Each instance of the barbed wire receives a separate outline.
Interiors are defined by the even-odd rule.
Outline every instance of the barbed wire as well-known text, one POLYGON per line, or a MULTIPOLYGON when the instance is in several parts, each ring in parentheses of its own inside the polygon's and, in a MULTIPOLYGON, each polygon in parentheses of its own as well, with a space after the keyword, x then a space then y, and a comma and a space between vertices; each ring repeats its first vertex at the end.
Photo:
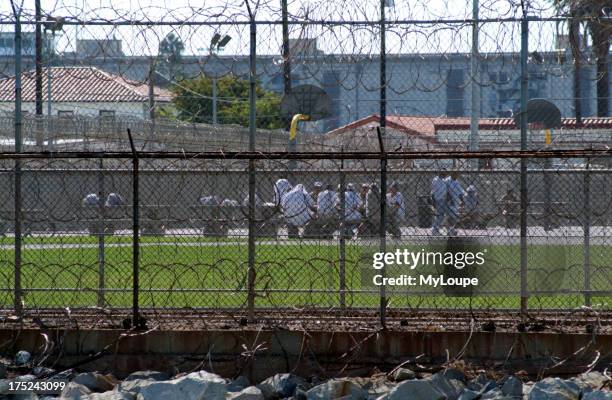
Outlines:
MULTIPOLYGON (((125 270, 131 268, 132 168, 130 159, 113 159, 113 153, 90 159, 58 159, 47 154, 47 160, 22 159, 20 172, 23 178, 23 263, 21 268, 25 307, 29 309, 51 308, 59 306, 120 308, 129 304, 130 285, 125 279, 125 270), (100 251, 104 251, 104 281, 100 282, 100 251), (110 203, 111 194, 119 195, 120 203, 110 203), (96 204, 89 200, 91 193, 99 197, 96 204)), ((243 254, 246 250, 249 215, 243 199, 248 198, 246 165, 230 155, 225 159, 141 160, 139 197, 142 257, 140 264, 141 307, 158 310, 189 307, 213 310, 246 309, 247 269, 243 254)), ((371 185, 380 181, 380 172, 359 164, 354 164, 335 161, 323 167, 315 160, 300 160, 292 170, 287 160, 273 160, 257 167, 256 214, 257 268, 256 307, 279 309, 279 315, 292 308, 338 308, 341 287, 345 287, 344 307, 359 309, 376 307, 379 289, 368 286, 366 272, 371 269, 371 253, 378 248, 378 234, 361 226, 345 239, 346 255, 339 254, 343 220, 341 212, 327 221, 328 228, 315 217, 292 238, 290 220, 308 211, 304 204, 292 208, 274 202, 274 188, 279 179, 289 178, 293 185, 302 184, 310 194, 318 181, 335 191, 354 190, 363 196, 362 184, 371 185)), ((527 179, 529 188, 528 235, 532 247, 528 273, 530 277, 529 292, 537 309, 568 309, 582 304, 582 295, 592 295, 593 303, 609 309, 610 283, 608 257, 612 203, 604 188, 610 186, 611 170, 530 170, 527 179), (590 227, 590 258, 588 278, 581 258, 585 223, 590 227)), ((489 268, 478 273, 483 285, 474 296, 424 288, 417 290, 389 289, 390 308, 440 309, 473 307, 480 310, 516 308, 519 292, 518 217, 515 204, 506 192, 518 184, 519 169, 480 171, 464 170, 458 179, 464 187, 474 186, 478 192, 477 220, 470 220, 467 202, 462 209, 458 237, 477 238, 480 246, 489 249, 489 268)), ((389 236, 388 248, 412 246, 418 249, 431 245, 432 206, 428 202, 434 171, 417 171, 396 166, 388 171, 388 178, 405 198, 405 213, 398 222, 399 237, 389 236)), ((0 210, 3 231, 0 240, 0 279, 11 289, 14 214, 9 206, 0 210)), ((9 162, 0 168, 0 180, 8 190, 0 194, 0 204, 12 205, 14 168, 9 162)), ((363 222, 377 219, 359 208, 363 222)), ((12 290, 3 291, 5 304, 10 304, 12 290)))
MULTIPOLYGON (((485 100, 481 116, 511 115, 516 109, 518 98, 517 84, 520 66, 518 62, 520 3, 496 0, 480 2, 481 20, 479 27, 480 47, 477 55, 480 65, 478 73, 470 70, 471 19, 458 20, 457 15, 467 19, 470 10, 448 1, 438 10, 423 2, 400 3, 391 9, 387 24, 387 88, 389 109, 397 115, 466 115, 471 112, 462 100, 475 84, 480 86, 484 97, 494 96, 500 108, 490 108, 485 100)), ((57 3, 50 9, 43 9, 43 15, 61 18, 65 25, 66 34, 59 36, 56 53, 43 61, 43 65, 96 67, 108 72, 126 82, 149 83, 151 62, 161 65, 165 62, 158 52, 162 43, 171 32, 182 42, 185 49, 175 67, 180 70, 180 78, 159 72, 155 83, 173 89, 185 88, 184 79, 215 75, 248 78, 247 60, 249 39, 246 25, 225 26, 226 22, 248 22, 247 13, 243 3, 230 1, 203 7, 178 4, 168 8, 143 4, 131 9, 112 3, 105 7, 81 9, 57 3), (206 45, 215 33, 232 36, 225 55, 210 54, 206 45)), ((380 21, 376 18, 379 2, 370 2, 325 4, 289 2, 289 39, 294 43, 287 61, 291 63, 293 81, 321 86, 333 98, 333 122, 305 123, 305 129, 319 132, 375 113, 378 107, 376 97, 381 86, 378 78, 380 21), (350 97, 361 96, 355 102, 350 97)), ((572 60, 558 43, 567 32, 565 10, 557 9, 549 2, 530 3, 532 63, 529 68, 534 80, 546 82, 532 89, 558 103, 564 115, 571 116, 574 99, 571 90, 572 60)), ((280 20, 281 9, 275 2, 259 2, 253 5, 258 14, 258 36, 266 39, 258 41, 258 79, 266 89, 279 94, 283 91, 280 20)), ((247 95, 217 96, 218 104, 248 102, 247 95)), ((24 9, 21 16, 23 25, 31 28, 34 14, 32 9, 24 9)), ((9 76, 13 73, 11 60, 0 62, 0 75, 9 76)), ((6 11, 0 15, 0 20, 11 24, 15 17, 6 11)), ((191 92, 193 99, 211 99, 213 94, 191 92)), ((583 71, 595 65, 596 57, 586 57, 583 71)), ((185 109, 176 109, 176 114, 193 117, 198 114, 185 109)), ((584 78, 587 83, 601 78, 592 71, 584 78)), ((78 77, 78 71, 69 69, 61 73, 78 77)), ((596 103, 596 96, 586 96, 585 103, 596 103)), ((259 114, 259 119, 279 117, 273 114, 259 114)), ((3 25, 2 29, 9 33, 10 25, 3 25)), ((136 115, 142 112, 125 110, 136 115)))

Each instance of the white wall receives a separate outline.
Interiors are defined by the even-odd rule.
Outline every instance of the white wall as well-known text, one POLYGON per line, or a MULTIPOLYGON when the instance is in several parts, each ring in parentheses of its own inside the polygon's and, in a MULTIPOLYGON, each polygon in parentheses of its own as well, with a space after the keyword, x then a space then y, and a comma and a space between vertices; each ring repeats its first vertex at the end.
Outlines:
MULTIPOLYGON (((110 110, 115 111, 115 116, 127 116, 139 118, 148 118, 147 107, 147 103, 131 102, 82 102, 78 103, 62 102, 52 102, 52 115, 57 116, 59 111, 72 111, 76 115, 95 117, 99 116, 100 110, 110 110)), ((23 111, 35 114, 35 102, 25 102, 21 104, 23 111)), ((0 111, 14 111, 14 102, 0 102, 0 111)), ((47 116, 47 103, 43 103, 43 113, 47 116)))

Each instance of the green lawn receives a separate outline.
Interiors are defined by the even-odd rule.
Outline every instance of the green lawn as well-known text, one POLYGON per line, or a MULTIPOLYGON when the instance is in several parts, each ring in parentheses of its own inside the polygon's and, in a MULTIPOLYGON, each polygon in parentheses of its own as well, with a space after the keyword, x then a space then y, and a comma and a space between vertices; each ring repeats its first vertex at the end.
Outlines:
MULTIPOLYGON (((209 238, 167 236, 163 237, 144 237, 142 241, 140 271, 141 305, 165 307, 232 307, 246 305, 247 243, 242 239, 229 238, 220 241, 209 238)), ((265 241, 257 244, 256 265, 256 305, 262 307, 280 307, 303 306, 338 307, 341 269, 339 259, 339 247, 326 242, 308 241, 282 242, 265 241)), ((95 305, 97 301, 99 272, 97 238, 86 236, 29 237, 24 241, 22 277, 26 305, 31 307, 76 306, 95 305), (54 248, 38 248, 31 245, 54 245, 54 248)), ((497 294, 488 296, 478 292, 471 296, 446 295, 442 290, 426 288, 424 294, 415 295, 416 288, 389 289, 390 306, 395 307, 434 307, 515 308, 519 307, 519 252, 517 246, 507 245, 487 246, 489 264, 477 273, 483 290, 494 290, 497 294)), ((583 296, 569 293, 584 288, 582 246, 530 246, 528 254, 529 290, 553 290, 556 294, 533 295, 529 305, 545 308, 565 308, 583 305, 583 296)), ((106 305, 117 307, 131 305, 132 259, 131 238, 127 236, 106 237, 104 272, 106 305)), ((346 305, 354 307, 373 307, 378 305, 377 287, 363 285, 362 270, 371 271, 371 254, 377 247, 348 241, 345 267, 346 305)), ((591 246, 591 289, 603 291, 612 289, 611 275, 612 246, 591 246)), ((6 245, 0 253, 0 281, 4 291, 0 292, 1 306, 12 306, 13 270, 14 251, 10 248, 13 238, 0 238, 0 245, 6 245)), ((612 303, 612 297, 593 297, 592 303, 612 303)), ((437 273, 435 267, 418 267, 421 273, 437 273)), ((388 268, 387 275, 403 272, 400 267, 388 268)), ((420 247, 404 246, 415 251, 420 247)))

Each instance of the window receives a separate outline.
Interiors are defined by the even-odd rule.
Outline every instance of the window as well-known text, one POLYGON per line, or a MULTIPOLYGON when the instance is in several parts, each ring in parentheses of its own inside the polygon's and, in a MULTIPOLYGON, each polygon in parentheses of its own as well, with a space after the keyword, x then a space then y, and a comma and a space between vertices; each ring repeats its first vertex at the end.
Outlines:
POLYGON ((74 114, 75 113, 71 110, 59 110, 58 112, 58 116, 61 118, 71 118, 74 114))
POLYGON ((3 38, 0 38, 0 47, 3 48, 13 50, 14 39, 3 38))
POLYGON ((464 106, 463 102, 464 92, 464 73, 463 69, 451 69, 448 71, 447 82, 447 92, 446 115, 450 117, 464 116, 464 106))
POLYGON ((99 111, 99 115, 101 118, 108 119, 114 119, 115 115, 115 111, 113 110, 101 110, 99 111))

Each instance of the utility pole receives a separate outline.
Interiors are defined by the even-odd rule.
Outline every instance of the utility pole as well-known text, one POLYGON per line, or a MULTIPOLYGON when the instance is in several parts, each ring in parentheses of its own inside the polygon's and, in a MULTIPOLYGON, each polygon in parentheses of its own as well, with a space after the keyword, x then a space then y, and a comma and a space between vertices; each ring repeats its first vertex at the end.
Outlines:
MULTIPOLYGON (((223 50, 223 49, 231 39, 231 36, 227 35, 221 36, 220 34, 216 33, 211 40, 210 47, 209 51, 211 56, 218 56, 218 53, 223 50)), ((217 75, 215 71, 211 77, 212 83, 212 124, 215 125, 218 123, 217 110, 217 75)))
POLYGON ((43 113, 43 98, 42 93, 43 89, 42 74, 42 32, 41 21, 42 17, 41 12, 41 0, 35 0, 35 23, 36 21, 35 30, 35 113, 38 119, 36 134, 36 145, 40 148, 43 144, 43 139, 42 130, 40 124, 40 118, 43 113))
MULTIPOLYGON (((472 25, 472 37, 471 60, 470 71, 471 69, 471 111, 470 126, 469 151, 479 151, 479 128, 480 106, 479 66, 478 59, 478 11, 479 4, 477 0, 473 0, 472 3, 473 8, 472 13, 473 22, 472 25)), ((476 160, 477 166, 479 161, 480 160, 476 160)))
POLYGON ((287 0, 281 0, 282 16, 282 47, 283 67, 284 89, 285 96, 291 92, 291 71, 290 54, 289 41, 288 18, 288 11, 287 0))

